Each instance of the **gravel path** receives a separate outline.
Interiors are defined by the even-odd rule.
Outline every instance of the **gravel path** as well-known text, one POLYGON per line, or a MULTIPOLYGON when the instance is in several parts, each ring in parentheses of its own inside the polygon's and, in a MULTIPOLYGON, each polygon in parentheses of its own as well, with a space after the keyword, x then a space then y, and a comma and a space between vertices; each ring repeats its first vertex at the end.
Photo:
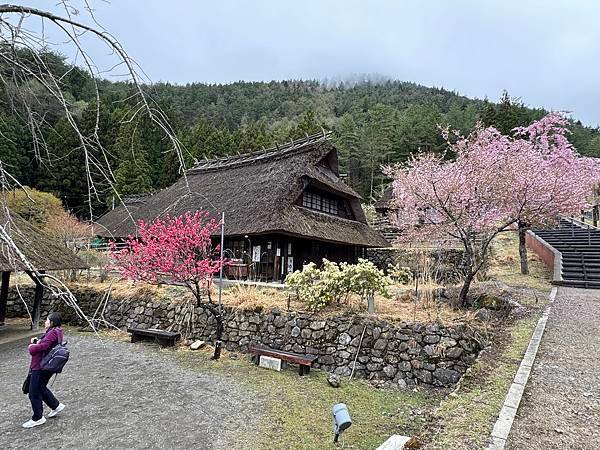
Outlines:
POLYGON ((600 449, 600 290, 588 290, 560 287, 554 302, 533 369, 508 440, 507 449, 600 449))
POLYGON ((49 419, 44 425, 25 431, 20 425, 31 417, 29 400, 21 391, 21 385, 27 371, 28 357, 23 342, 0 346, 0 449, 42 448, 84 448, 88 449, 109 448, 187 448, 210 449, 231 448, 238 433, 249 430, 258 418, 261 406, 257 400, 224 376, 200 374, 177 365, 157 349, 145 344, 130 344, 125 342, 107 341, 103 344, 94 336, 67 336, 71 352, 71 360, 52 388, 58 399, 68 406, 57 418, 49 419))

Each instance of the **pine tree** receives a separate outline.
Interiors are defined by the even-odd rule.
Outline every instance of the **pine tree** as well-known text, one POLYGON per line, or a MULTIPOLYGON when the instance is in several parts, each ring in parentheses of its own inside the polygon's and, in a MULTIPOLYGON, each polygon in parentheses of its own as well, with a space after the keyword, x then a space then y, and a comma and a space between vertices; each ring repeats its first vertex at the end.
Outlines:
POLYGON ((430 151, 438 152, 444 147, 444 141, 441 135, 440 125, 443 125, 443 118, 438 108, 435 105, 429 104, 427 105, 410 105, 400 114, 397 135, 398 151, 394 154, 396 161, 405 161, 411 153, 430 151))
POLYGON ((359 170, 361 162, 360 157, 360 131, 357 126, 352 115, 346 112, 341 118, 335 128, 335 133, 334 138, 339 150, 340 172, 347 174, 347 181, 350 186, 356 189, 360 190, 359 170))
POLYGON ((65 118, 60 118, 48 133, 45 139, 50 158, 46 159, 39 169, 37 188, 44 191, 52 192, 61 199, 66 206, 80 216, 89 216, 89 191, 88 174, 85 156, 81 143, 75 131, 65 118))
POLYGON ((363 192, 367 194, 370 203, 376 200, 380 193, 376 193, 376 189, 383 190, 383 186, 385 178, 382 173, 381 166, 385 164, 389 164, 394 151, 394 138, 397 126, 397 111, 388 105, 378 104, 368 111, 368 117, 362 144, 364 150, 361 160, 362 160, 361 167, 368 169, 367 178, 368 182, 368 186, 363 186, 363 192))
POLYGON ((151 192, 153 188, 151 167, 147 160, 146 154, 141 144, 141 137, 135 126, 135 123, 121 123, 114 147, 114 152, 118 157, 119 161, 119 165, 114 175, 116 180, 115 187, 119 195, 123 196, 151 192))
POLYGON ((27 150, 30 145, 30 139, 28 139, 28 135, 22 125, 12 116, 0 116, 0 161, 4 170, 17 179, 21 184, 29 184, 30 178, 30 171, 28 168, 28 163, 27 150))

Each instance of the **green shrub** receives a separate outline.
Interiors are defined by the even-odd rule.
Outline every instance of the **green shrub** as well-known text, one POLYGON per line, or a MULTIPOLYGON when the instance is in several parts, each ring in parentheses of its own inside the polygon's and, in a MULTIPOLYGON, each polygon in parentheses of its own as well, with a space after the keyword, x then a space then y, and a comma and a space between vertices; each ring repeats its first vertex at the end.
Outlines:
POLYGON ((313 263, 306 264, 301 271, 297 271, 287 276, 286 281, 288 285, 296 288, 300 299, 307 303, 309 309, 314 311, 322 309, 334 302, 339 304, 351 294, 358 294, 364 302, 371 295, 378 293, 388 296, 387 289, 391 282, 389 278, 371 262, 360 258, 358 264, 336 263, 323 259, 323 266, 321 270, 313 263))
POLYGON ((412 280, 414 276, 412 272, 409 267, 400 266, 399 264, 394 265, 390 264, 388 266, 388 274, 393 281, 403 284, 408 284, 412 280))

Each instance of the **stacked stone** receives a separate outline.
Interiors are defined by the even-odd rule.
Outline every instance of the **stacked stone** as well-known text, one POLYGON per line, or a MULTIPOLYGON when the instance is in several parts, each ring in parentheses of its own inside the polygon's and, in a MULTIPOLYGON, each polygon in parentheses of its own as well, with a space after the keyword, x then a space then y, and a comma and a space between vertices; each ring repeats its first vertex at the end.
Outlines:
MULTIPOLYGON (((474 361, 480 349, 472 330, 462 325, 445 326, 440 324, 407 323, 393 324, 372 316, 354 315, 340 315, 326 318, 304 313, 274 310, 269 312, 229 310, 226 315, 225 329, 222 337, 225 347, 231 351, 246 351, 249 345, 260 344, 273 348, 317 357, 314 367, 346 377, 354 371, 354 377, 382 380, 404 386, 421 384, 442 387, 453 386, 474 361)), ((188 322, 186 315, 192 311, 180 302, 141 298, 120 298, 113 296, 105 308, 105 318, 118 327, 177 329, 178 324, 188 322)), ((214 318, 201 307, 194 307, 191 320, 192 330, 187 337, 212 342, 216 328, 214 318)), ((80 306, 88 315, 92 316, 104 294, 87 288, 76 292, 80 306)), ((81 324, 72 310, 64 310, 63 315, 68 323, 81 324)), ((53 307, 52 300, 48 299, 44 304, 48 310, 53 307)), ((28 298, 33 298, 33 290, 26 292, 28 298)))

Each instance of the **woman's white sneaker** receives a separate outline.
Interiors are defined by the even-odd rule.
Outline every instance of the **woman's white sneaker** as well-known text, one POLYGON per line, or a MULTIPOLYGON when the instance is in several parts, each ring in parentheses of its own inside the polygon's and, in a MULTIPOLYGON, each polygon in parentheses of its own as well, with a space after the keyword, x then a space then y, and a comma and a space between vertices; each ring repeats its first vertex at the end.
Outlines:
POLYGON ((43 415, 42 418, 36 421, 32 420, 32 419, 22 424, 22 427, 25 428, 32 428, 36 426, 44 424, 46 421, 46 419, 43 415))
POLYGON ((47 417, 50 418, 54 417, 59 413, 65 408, 65 405, 61 403, 60 402, 56 409, 53 410, 49 413, 48 413, 47 417))

